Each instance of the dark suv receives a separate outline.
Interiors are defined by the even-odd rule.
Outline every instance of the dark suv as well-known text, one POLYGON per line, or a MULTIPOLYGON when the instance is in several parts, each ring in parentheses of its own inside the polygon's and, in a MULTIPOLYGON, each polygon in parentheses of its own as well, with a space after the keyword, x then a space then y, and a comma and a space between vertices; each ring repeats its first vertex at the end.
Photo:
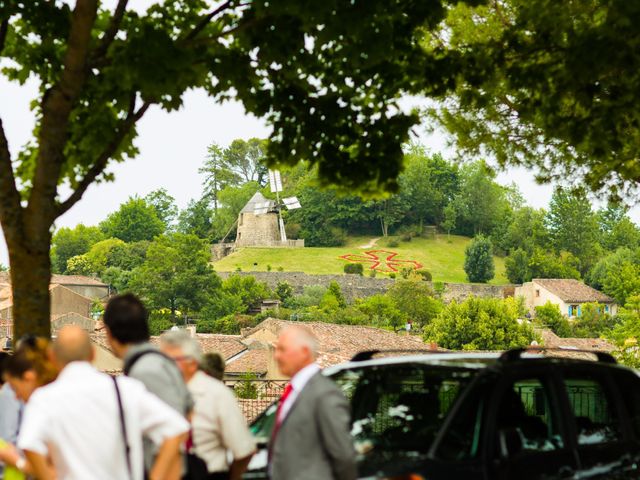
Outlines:
MULTIPOLYGON (((598 361, 555 358, 512 350, 502 354, 434 354, 373 358, 373 351, 358 355, 350 362, 323 371, 340 386, 352 405, 352 434, 358 455, 360 478, 423 478, 427 480, 570 479, 640 479, 640 377, 632 370, 616 365, 613 357, 598 353, 598 361)), ((272 405, 253 423, 252 431, 264 450, 273 424, 275 409, 272 405)), ((253 461, 246 478, 265 478, 266 454, 263 450, 253 461)))

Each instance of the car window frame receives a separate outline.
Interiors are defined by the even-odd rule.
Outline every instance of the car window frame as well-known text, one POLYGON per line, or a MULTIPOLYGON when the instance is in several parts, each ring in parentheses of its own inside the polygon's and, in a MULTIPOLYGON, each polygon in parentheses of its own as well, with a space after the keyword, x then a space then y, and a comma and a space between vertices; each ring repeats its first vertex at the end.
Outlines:
POLYGON ((629 414, 622 398, 622 393, 619 388, 618 383, 613 377, 611 371, 606 367, 596 364, 590 365, 576 364, 574 365, 564 365, 558 373, 560 384, 560 390, 565 398, 567 409, 567 420, 572 431, 570 436, 575 442, 576 449, 599 445, 606 445, 606 443, 590 445, 585 444, 581 445, 578 441, 577 428, 575 416, 564 381, 568 377, 573 375, 578 376, 590 377, 599 382, 604 388, 609 399, 612 400, 611 405, 616 409, 618 426, 623 438, 615 442, 607 442, 615 444, 622 444, 633 441, 635 436, 630 425, 623 419, 629 419, 629 414))
POLYGON ((497 442, 497 422, 499 403, 508 388, 519 380, 534 379, 539 379, 548 390, 551 409, 556 408, 555 420, 563 442, 563 448, 546 452, 530 452, 530 456, 556 453, 567 453, 575 457, 575 451, 569 441, 570 437, 566 417, 567 412, 561 398, 561 394, 558 390, 558 384, 555 374, 548 365, 535 364, 531 365, 520 363, 514 368, 510 368, 502 374, 490 401, 490 409, 486 420, 487 424, 485 442, 485 462, 508 461, 510 459, 500 460, 497 442))
POLYGON ((491 407, 491 401, 496 384, 498 384, 500 377, 490 370, 481 370, 457 399, 455 403, 448 413, 428 453, 428 457, 439 462, 472 465, 486 464, 485 454, 487 414, 491 407), (474 457, 461 460, 451 460, 442 458, 437 454, 440 448, 455 419, 458 415, 469 397, 475 394, 480 388, 484 388, 482 382, 486 382, 489 386, 488 392, 486 396, 487 400, 482 407, 480 422, 480 436, 478 454, 474 457))

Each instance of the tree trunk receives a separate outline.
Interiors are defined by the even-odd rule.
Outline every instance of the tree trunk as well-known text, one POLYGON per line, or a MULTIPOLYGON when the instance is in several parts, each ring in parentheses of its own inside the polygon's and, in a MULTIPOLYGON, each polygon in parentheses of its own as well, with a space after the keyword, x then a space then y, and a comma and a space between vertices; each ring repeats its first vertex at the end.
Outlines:
POLYGON ((50 307, 50 298, 49 287, 51 276, 51 266, 49 253, 50 243, 50 238, 46 237, 35 241, 25 242, 21 245, 9 245, 10 270, 12 286, 13 302, 13 308, 14 340, 20 338, 26 334, 33 334, 47 337, 51 336, 50 307))

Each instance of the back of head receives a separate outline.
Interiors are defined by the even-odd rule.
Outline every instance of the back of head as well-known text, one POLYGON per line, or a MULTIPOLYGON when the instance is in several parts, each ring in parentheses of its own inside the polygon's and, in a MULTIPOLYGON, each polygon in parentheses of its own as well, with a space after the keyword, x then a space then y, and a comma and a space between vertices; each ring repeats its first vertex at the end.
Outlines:
POLYGON ((50 360, 49 355, 50 342, 46 339, 41 337, 31 337, 20 342, 14 354, 5 358, 3 369, 3 375, 9 375, 15 378, 22 378, 27 371, 34 371, 39 385, 44 385, 53 381, 57 376, 57 370, 50 360))
POLYGON ((142 302, 134 294, 125 294, 114 297, 110 300, 106 306, 103 318, 104 324, 108 329, 111 336, 121 344, 134 344, 148 341, 150 336, 148 324, 148 313, 142 302))
POLYGON ((70 325, 62 328, 58 333, 58 335, 53 345, 53 352, 58 363, 62 366, 76 361, 85 362, 90 362, 93 358, 93 348, 88 333, 79 327, 70 325))
POLYGON ((174 347, 179 348, 182 352, 183 356, 193 360, 199 364, 202 362, 202 351, 200 345, 197 340, 193 338, 187 333, 183 331, 169 331, 161 336, 161 344, 164 346, 174 347))
POLYGON ((223 378, 226 365, 225 361, 221 354, 216 352, 212 352, 204 355, 201 364, 201 369, 208 375, 221 381, 223 378))

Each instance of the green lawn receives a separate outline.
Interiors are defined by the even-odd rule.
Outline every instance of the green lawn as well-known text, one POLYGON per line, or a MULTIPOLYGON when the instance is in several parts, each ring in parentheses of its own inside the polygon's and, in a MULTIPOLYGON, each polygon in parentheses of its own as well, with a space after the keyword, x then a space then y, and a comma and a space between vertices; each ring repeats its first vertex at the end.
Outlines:
MULTIPOLYGON (((387 247, 388 239, 381 238, 373 248, 361 248, 374 237, 351 237, 346 245, 341 247, 319 247, 295 249, 265 248, 243 248, 213 264, 217 271, 233 271, 239 268, 243 271, 267 271, 270 264, 272 270, 299 271, 311 274, 341 274, 346 261, 338 257, 347 254, 361 254, 367 250, 383 249, 399 253, 397 259, 417 261, 432 273, 434 281, 454 282, 459 283, 466 282, 466 276, 463 269, 465 248, 471 239, 452 235, 449 241, 446 235, 439 235, 436 239, 415 238, 410 242, 400 242, 398 247, 387 247)), ((504 270, 504 259, 495 256, 496 276, 491 283, 498 284, 508 283, 504 270)))

